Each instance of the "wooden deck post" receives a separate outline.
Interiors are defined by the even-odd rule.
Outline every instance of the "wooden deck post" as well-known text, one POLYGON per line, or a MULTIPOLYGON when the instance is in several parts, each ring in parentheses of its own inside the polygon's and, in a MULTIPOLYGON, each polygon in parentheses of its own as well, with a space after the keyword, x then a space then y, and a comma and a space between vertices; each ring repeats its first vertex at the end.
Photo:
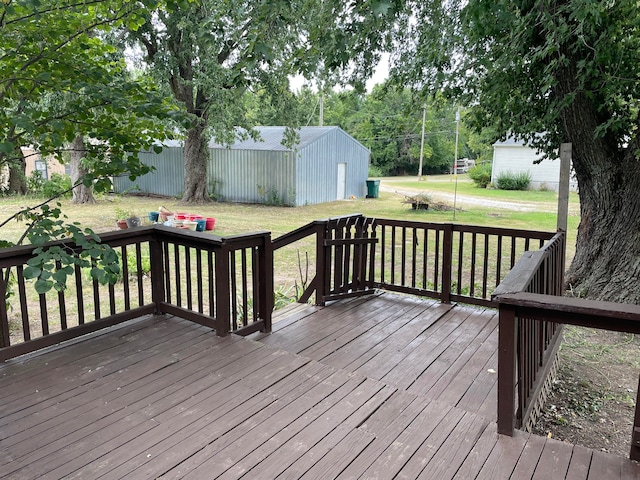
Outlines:
POLYGON ((640 461, 640 376, 638 386, 636 403, 634 420, 633 425, 630 454, 630 460, 640 461))
POLYGON ((453 224, 445 224, 443 232, 444 235, 443 242, 442 279, 442 285, 441 302, 447 304, 451 303, 451 281, 452 269, 453 247, 453 224))
POLYGON ((515 423, 514 413, 515 401, 516 357, 517 335, 515 309, 510 306, 500 305, 499 314, 498 375, 498 398, 497 429, 499 434, 513 436, 515 423))
POLYGON ((228 335, 230 330, 230 250, 228 244, 223 241, 221 249, 216 250, 215 275, 216 290, 215 294, 216 300, 216 320, 215 324, 216 334, 223 337, 228 335))
POLYGON ((10 341, 8 319, 8 311, 6 297, 6 284, 4 278, 5 275, 8 271, 8 269, 0 269, 0 348, 6 347, 10 346, 10 341))
POLYGON ((258 266, 260 278, 259 276, 258 306, 259 304, 258 316, 264 323, 264 332, 272 332, 272 316, 274 297, 274 284, 273 279, 274 275, 273 268, 273 251, 270 233, 266 233, 264 237, 264 244, 258 249, 262 251, 258 254, 259 264, 258 266))
POLYGON ((163 247, 161 242, 157 240, 152 240, 149 242, 150 254, 151 278, 152 300, 155 306, 154 314, 162 314, 161 303, 165 302, 165 288, 164 279, 165 275, 164 268, 163 247))
POLYGON ((316 275, 315 279, 316 291, 316 305, 320 306, 324 306, 326 302, 325 297, 328 291, 327 285, 330 272, 330 267, 327 261, 326 254, 326 249, 324 242, 326 237, 327 221, 323 222, 317 222, 316 229, 316 275))

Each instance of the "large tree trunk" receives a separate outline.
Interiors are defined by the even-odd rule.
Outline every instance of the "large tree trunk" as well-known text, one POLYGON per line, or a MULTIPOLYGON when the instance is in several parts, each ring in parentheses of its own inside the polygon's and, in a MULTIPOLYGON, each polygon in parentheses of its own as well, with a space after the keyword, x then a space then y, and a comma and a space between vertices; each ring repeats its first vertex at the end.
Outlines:
MULTIPOLYGON (((82 136, 76 136, 71 144, 70 150, 70 173, 72 185, 74 185, 86 174, 86 170, 82 164, 81 160, 85 155, 84 140, 82 136)), ((79 183, 72 191, 72 203, 77 204, 92 204, 96 202, 92 192, 92 188, 79 183)))
MULTIPOLYGON (((636 158, 639 140, 636 136, 626 148, 619 146, 613 136, 598 136, 595 128, 604 121, 595 109, 593 101, 586 98, 585 93, 577 93, 575 101, 561 114, 567 140, 572 142, 573 165, 579 188, 581 219, 578 231, 575 256, 566 277, 566 286, 576 295, 593 299, 640 304, 640 289, 637 282, 640 277, 640 163, 636 158)), ((575 84, 576 73, 569 67, 566 74, 560 80, 560 93, 565 94, 580 91, 575 84)))
POLYGON ((204 136, 205 126, 205 122, 201 121, 195 126, 188 130, 184 146, 184 194, 182 200, 185 203, 201 203, 210 201, 207 182, 207 167, 209 155, 208 142, 204 136))
POLYGON ((15 159, 10 162, 9 165, 8 194, 16 194, 23 195, 27 193, 28 191, 26 179, 26 161, 22 151, 19 147, 15 149, 15 159))
POLYGON ((576 245, 576 253, 566 278, 567 287, 576 295, 595 299, 640 304, 640 289, 637 284, 640 276, 640 169, 631 152, 627 154, 629 162, 615 162, 589 151, 584 146, 574 143, 574 166, 580 190, 581 216, 576 245))

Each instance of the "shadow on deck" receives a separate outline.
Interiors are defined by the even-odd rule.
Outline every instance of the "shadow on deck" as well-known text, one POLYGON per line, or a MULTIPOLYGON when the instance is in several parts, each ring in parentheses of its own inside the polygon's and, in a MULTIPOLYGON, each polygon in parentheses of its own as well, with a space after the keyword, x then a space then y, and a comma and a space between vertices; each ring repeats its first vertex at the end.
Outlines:
POLYGON ((640 478, 640 467, 629 460, 546 438, 518 433, 512 438, 496 434, 497 311, 444 304, 387 293, 338 302, 328 307, 299 307, 274 323, 273 334, 254 334, 251 338, 219 337, 205 327, 171 316, 145 317, 0 366, 0 478, 179 478, 332 479, 336 478, 427 479, 577 478, 590 479, 640 478))

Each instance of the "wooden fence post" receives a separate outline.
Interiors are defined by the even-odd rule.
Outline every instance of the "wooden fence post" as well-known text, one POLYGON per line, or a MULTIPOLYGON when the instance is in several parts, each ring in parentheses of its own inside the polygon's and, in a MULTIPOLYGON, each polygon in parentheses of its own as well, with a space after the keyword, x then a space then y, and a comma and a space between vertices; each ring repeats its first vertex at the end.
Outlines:
POLYGON ((568 222, 568 208, 569 194, 570 172, 570 168, 572 152, 572 143, 562 143, 560 149, 560 172, 559 179, 558 200, 557 229, 566 233, 568 222))
POLYGON ((499 434, 513 436, 514 432, 515 420, 514 416, 515 400, 516 360, 517 336, 517 329, 515 311, 514 307, 508 306, 500 305, 499 310, 498 380, 498 398, 497 429, 499 434))

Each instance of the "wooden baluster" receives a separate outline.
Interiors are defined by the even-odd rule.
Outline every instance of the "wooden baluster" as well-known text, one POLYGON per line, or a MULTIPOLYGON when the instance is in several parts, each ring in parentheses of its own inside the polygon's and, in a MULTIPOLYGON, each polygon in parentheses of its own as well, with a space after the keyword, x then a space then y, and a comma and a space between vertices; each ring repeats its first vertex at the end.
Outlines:
POLYGON ((17 278, 18 288, 21 310, 22 321, 23 337, 24 340, 27 341, 31 339, 29 312, 27 301, 25 283, 23 272, 23 266, 17 266, 17 278))
POLYGON ((6 299, 7 297, 7 285, 5 281, 5 277, 10 269, 0 269, 0 343, 0 347, 6 347, 10 346, 10 341, 8 317, 8 307, 6 299))

